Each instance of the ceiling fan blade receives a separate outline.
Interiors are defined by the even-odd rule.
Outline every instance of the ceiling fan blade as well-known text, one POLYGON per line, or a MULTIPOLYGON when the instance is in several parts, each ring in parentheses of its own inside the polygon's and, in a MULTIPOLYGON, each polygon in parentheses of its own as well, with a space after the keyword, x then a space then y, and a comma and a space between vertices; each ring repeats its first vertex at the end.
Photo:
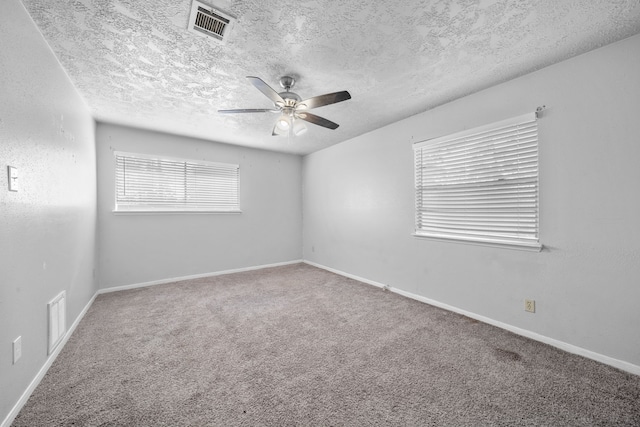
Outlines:
POLYGON ((340 102, 350 99, 352 98, 348 91, 343 91, 339 92, 331 93, 314 97, 301 101, 297 103, 296 109, 307 110, 315 108, 340 102))
POLYGON ((296 117, 311 123, 327 128, 331 129, 335 129, 340 126, 336 123, 321 117, 310 113, 304 112, 296 113, 296 117))
POLYGON ((279 106, 284 106, 285 103, 282 97, 272 88, 260 78, 251 76, 247 76, 246 78, 249 79, 252 84, 266 96, 275 104, 279 106))
POLYGON ((277 109, 232 109, 230 110, 218 110, 218 113, 225 114, 246 113, 255 113, 270 112, 274 112, 276 113, 281 111, 277 109))

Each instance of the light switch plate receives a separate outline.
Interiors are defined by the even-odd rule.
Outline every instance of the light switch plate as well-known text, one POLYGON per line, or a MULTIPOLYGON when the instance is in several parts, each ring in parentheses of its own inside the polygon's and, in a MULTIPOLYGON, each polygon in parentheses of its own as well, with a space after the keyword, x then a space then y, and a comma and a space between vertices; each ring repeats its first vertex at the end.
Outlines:
POLYGON ((17 192, 18 190, 18 183, 17 181, 18 177, 17 170, 16 168, 12 166, 7 166, 8 172, 8 183, 9 191, 12 191, 17 192))
POLYGON ((13 341, 13 364, 17 363, 17 362, 20 358, 22 353, 21 346, 21 336, 20 336, 13 341))

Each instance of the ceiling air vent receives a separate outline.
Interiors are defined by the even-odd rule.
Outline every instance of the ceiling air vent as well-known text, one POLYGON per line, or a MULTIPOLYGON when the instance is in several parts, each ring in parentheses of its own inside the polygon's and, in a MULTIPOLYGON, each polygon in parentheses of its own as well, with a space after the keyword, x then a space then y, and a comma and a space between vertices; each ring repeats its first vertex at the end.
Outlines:
POLYGON ((234 18, 215 8, 194 0, 192 6, 190 17, 188 30, 193 33, 197 34, 201 36, 211 38, 219 43, 226 43, 232 27, 235 22, 234 18))

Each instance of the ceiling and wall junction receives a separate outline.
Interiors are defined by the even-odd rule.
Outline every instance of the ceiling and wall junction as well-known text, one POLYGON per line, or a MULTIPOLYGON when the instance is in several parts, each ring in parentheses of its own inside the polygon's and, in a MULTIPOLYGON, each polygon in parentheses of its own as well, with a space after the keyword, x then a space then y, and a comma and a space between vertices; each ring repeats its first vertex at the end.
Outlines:
POLYGON ((187 32, 191 0, 85 0, 63 1, 21 0, 97 120, 247 146, 300 154, 313 152, 532 71, 640 32, 640 4, 635 0, 602 0, 583 2, 564 0, 409 0, 401 2, 393 0, 335 2, 331 0, 204 0, 238 19, 225 45, 187 32), (278 90, 278 79, 287 73, 297 78, 295 91, 303 98, 347 89, 353 98, 349 101, 320 108, 314 112, 341 125, 334 131, 314 126, 302 137, 290 139, 270 136, 276 117, 271 114, 218 115, 217 109, 244 108, 268 108, 273 105, 244 78, 249 75, 258 76, 278 90))

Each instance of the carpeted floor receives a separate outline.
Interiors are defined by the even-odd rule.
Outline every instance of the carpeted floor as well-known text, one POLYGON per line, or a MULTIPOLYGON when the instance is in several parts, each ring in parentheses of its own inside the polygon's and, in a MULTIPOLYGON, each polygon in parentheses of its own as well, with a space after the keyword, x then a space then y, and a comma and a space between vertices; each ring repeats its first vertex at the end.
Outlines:
POLYGON ((303 264, 193 280, 101 295, 97 298, 63 350, 12 425, 19 426, 183 426, 188 425, 241 426, 343 426, 378 425, 428 426, 579 426, 640 425, 640 378, 598 363, 425 304, 303 264))

